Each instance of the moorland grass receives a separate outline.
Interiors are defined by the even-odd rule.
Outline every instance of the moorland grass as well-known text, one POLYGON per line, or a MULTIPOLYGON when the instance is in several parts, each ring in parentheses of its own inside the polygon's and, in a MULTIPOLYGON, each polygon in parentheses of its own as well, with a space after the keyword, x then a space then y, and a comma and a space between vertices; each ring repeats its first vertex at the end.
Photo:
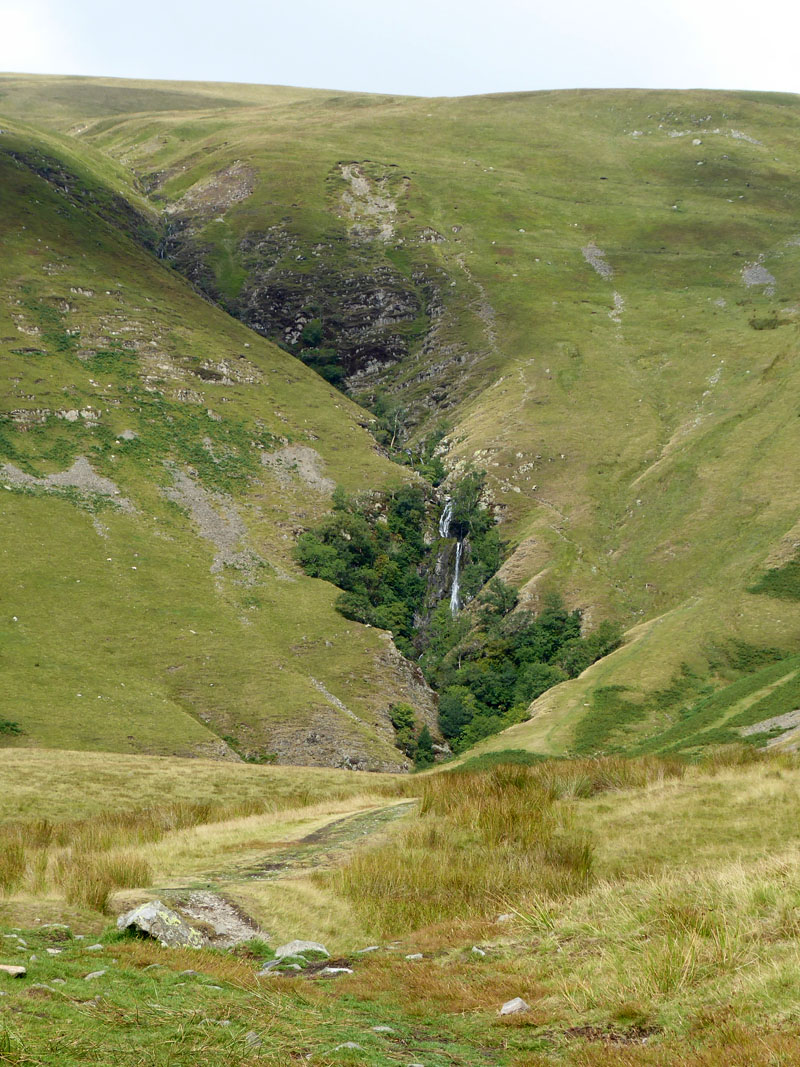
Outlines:
MULTIPOLYGON (((8 983, 8 1044, 24 1063, 72 1064, 116 1062, 185 1066, 196 1063, 289 1063, 301 1056, 309 1062, 423 1063, 443 1067, 454 1062, 505 1067, 723 1067, 791 1067, 800 1055, 796 994, 800 971, 800 831, 796 817, 800 771, 798 757, 740 747, 713 752, 699 764, 655 758, 564 761, 410 776, 399 784, 420 794, 420 814, 384 827, 374 845, 367 842, 337 870, 311 880, 288 873, 271 887, 270 929, 277 937, 338 938, 330 945, 354 971, 335 978, 257 980, 260 952, 174 951, 107 932, 102 964, 66 931, 39 926, 21 931, 27 947, 3 939, 4 962, 27 962, 33 986, 8 983), (497 1016, 500 1003, 521 995, 532 1010, 508 1021, 497 1016), (87 1001, 85 973, 107 967, 98 1002, 87 1001), (256 1053, 244 1041, 249 1031, 263 1038, 256 1053), (362 955, 353 950, 373 942, 384 949, 362 955), (371 1026, 390 1025, 395 1033, 380 1037, 371 1026), (366 1050, 333 1050, 347 1040, 366 1050), (63 949, 58 956, 47 956, 45 945, 63 949)), ((144 817, 140 841, 94 855, 147 860, 155 877, 168 869, 191 880, 202 857, 232 875, 224 890, 235 902, 257 905, 261 882, 236 880, 251 856, 353 810, 387 801, 378 794, 193 826, 209 812, 183 812, 184 825, 154 840, 154 817, 144 817)), ((26 898, 7 897, 2 910, 9 925, 23 913, 57 917, 53 885, 31 913, 26 898)), ((57 850, 58 825, 30 822, 27 839, 57 850)), ((101 816, 92 836, 84 819, 86 841, 108 843, 101 816)), ((121 842, 132 817, 119 818, 121 842)))
POLYGON ((553 761, 536 765, 500 764, 487 771, 460 770, 427 777, 421 784, 419 818, 380 846, 362 850, 328 878, 331 889, 345 896, 368 923, 385 936, 404 934, 421 927, 450 920, 485 920, 511 899, 521 903, 541 896, 558 897, 586 891, 593 878, 594 847, 568 799, 588 797, 611 790, 637 788, 683 776, 686 766, 678 761, 607 759, 570 762, 553 761))

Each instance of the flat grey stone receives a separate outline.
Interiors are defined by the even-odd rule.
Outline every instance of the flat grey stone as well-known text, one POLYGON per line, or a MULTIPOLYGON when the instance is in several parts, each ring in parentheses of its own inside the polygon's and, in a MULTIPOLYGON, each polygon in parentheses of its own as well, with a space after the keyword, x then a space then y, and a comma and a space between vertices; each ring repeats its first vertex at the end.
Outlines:
POLYGON ((93 972, 86 975, 84 980, 91 980, 99 978, 104 976, 107 972, 106 969, 93 972))
POLYGON ((373 1032, 380 1033, 395 1033, 396 1031, 391 1027, 387 1025, 376 1025, 371 1028, 373 1032))
POLYGON ((405 956, 405 960, 420 960, 424 958, 423 953, 413 953, 405 956))
POLYGON ((315 952, 327 957, 331 955, 326 948, 321 944, 309 941, 295 940, 279 947, 275 951, 275 955, 277 959, 289 956, 301 955, 308 952, 315 952))
POLYGON ((339 1045, 335 1047, 334 1051, 338 1051, 344 1049, 348 1049, 359 1050, 363 1051, 363 1047, 357 1043, 352 1041, 348 1041, 339 1045))
POLYGON ((270 961, 258 972, 257 971, 257 976, 265 976, 267 975, 280 965, 281 961, 279 959, 275 959, 270 961))
POLYGON ((319 973, 324 974, 330 974, 332 975, 345 973, 350 974, 354 973, 353 969, 345 967, 331 967, 329 966, 322 969, 319 973))
POLYGON ((516 997, 502 1005, 499 1014, 504 1016, 507 1015, 522 1013, 529 1011, 530 1007, 522 998, 516 997))

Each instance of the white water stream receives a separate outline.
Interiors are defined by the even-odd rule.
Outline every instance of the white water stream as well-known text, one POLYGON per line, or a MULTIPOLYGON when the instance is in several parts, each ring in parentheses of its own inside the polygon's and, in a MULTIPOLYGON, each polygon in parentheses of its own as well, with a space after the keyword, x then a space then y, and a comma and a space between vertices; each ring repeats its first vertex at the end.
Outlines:
POLYGON ((449 530, 453 512, 454 506, 452 499, 446 498, 443 510, 439 520, 439 524, 438 528, 440 537, 445 538, 449 536, 449 530))
MULTIPOLYGON (((459 538, 456 545, 455 566, 450 598, 450 608, 453 615, 457 614, 460 607, 460 567, 463 549, 463 541, 459 538)), ((450 536, 450 530, 454 506, 452 499, 448 497, 445 501, 444 507, 439 520, 438 530, 441 538, 446 538, 450 536)))
POLYGON ((450 608, 453 615, 457 614, 460 606, 459 589, 460 567, 463 544, 462 540, 458 540, 456 547, 455 566, 450 599, 450 608))

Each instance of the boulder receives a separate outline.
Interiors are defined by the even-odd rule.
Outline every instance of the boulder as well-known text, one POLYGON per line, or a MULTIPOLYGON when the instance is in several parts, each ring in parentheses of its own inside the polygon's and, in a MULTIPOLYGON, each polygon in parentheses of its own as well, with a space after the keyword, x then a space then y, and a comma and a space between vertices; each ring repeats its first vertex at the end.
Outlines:
POLYGON ((167 907, 158 899, 139 906, 119 916, 117 926, 120 931, 131 929, 147 935, 170 947, 185 947, 202 948, 206 941, 200 932, 188 924, 174 911, 167 907))
POLYGON ((25 966, 19 966, 3 964, 0 964, 0 973, 7 975, 11 977, 20 978, 25 976, 27 972, 25 966))
POLYGON ((327 958, 331 955, 324 946, 315 942, 299 940, 295 940, 279 947, 275 949, 275 958, 280 959, 289 956, 317 954, 327 958))

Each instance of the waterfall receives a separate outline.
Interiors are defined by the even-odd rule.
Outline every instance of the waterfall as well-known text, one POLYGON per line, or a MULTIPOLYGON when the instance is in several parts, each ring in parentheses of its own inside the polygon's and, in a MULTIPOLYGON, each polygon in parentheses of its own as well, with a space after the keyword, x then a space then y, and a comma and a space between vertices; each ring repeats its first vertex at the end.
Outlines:
POLYGON ((439 524, 438 528, 440 537, 444 538, 448 537, 454 506, 452 498, 446 498, 443 510, 439 520, 439 524))
POLYGON ((450 599, 450 608, 453 615, 457 614, 460 605, 459 590, 460 563, 462 554, 463 542, 458 539, 456 547, 455 564, 453 580, 450 599))

